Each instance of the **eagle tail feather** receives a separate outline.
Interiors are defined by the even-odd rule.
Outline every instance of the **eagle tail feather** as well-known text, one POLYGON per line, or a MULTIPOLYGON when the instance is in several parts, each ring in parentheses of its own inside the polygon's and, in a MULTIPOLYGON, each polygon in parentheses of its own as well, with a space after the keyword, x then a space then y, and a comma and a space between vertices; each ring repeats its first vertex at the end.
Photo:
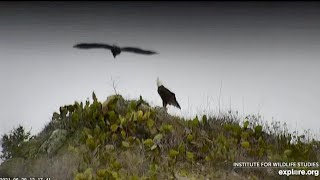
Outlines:
POLYGON ((176 99, 172 105, 176 106, 177 108, 181 109, 181 108, 178 102, 177 103, 176 99))

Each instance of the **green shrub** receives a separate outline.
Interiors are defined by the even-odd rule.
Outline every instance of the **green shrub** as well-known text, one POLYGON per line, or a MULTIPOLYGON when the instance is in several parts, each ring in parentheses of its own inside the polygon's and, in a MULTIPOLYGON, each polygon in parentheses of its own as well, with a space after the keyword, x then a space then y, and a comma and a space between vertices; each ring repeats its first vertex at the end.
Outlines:
POLYGON ((16 157, 25 157, 25 154, 23 153, 24 147, 27 144, 25 143, 34 137, 32 136, 31 135, 29 130, 29 132, 25 132, 24 126, 20 125, 8 134, 6 134, 2 135, 1 140, 2 149, 2 153, 0 156, 0 158, 5 160, 8 159, 16 157))
MULTIPOLYGON (((60 112, 53 115, 55 122, 45 134, 41 136, 41 140, 29 141, 31 133, 25 133, 22 127, 17 128, 11 134, 2 136, 3 158, 21 157, 28 158, 37 153, 37 148, 44 137, 49 137, 53 127, 68 130, 68 136, 65 147, 62 147, 60 153, 64 153, 64 148, 75 153, 79 160, 76 171, 72 173, 74 179, 169 179, 175 177, 177 173, 183 176, 202 180, 207 173, 207 179, 214 177, 224 179, 217 175, 209 176, 219 171, 214 171, 222 166, 232 167, 232 163, 236 161, 304 161, 316 162, 320 159, 319 155, 320 145, 319 141, 309 139, 304 136, 300 136, 294 133, 290 133, 282 126, 276 123, 271 128, 261 123, 258 116, 247 116, 242 124, 237 116, 230 114, 217 117, 205 115, 187 119, 171 116, 164 111, 151 107, 141 97, 137 100, 125 100, 119 95, 114 96, 104 103, 99 102, 96 95, 92 93, 93 102, 87 100, 84 105, 81 101, 74 104, 60 107, 60 112), (21 151, 21 145, 31 149, 27 152, 21 151)), ((260 174, 260 179, 265 176, 260 174)))

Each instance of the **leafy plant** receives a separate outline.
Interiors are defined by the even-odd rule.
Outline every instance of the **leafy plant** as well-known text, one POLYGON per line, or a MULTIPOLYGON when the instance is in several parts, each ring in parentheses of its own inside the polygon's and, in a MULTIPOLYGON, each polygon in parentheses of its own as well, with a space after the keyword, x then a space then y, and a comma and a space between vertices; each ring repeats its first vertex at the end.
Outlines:
POLYGON ((2 135, 1 140, 2 149, 2 153, 0 156, 0 158, 5 160, 8 159, 16 157, 25 157, 25 153, 24 155, 23 152, 24 147, 29 140, 35 137, 33 136, 31 136, 30 130, 29 132, 25 132, 24 126, 20 125, 8 134, 6 134, 2 135))

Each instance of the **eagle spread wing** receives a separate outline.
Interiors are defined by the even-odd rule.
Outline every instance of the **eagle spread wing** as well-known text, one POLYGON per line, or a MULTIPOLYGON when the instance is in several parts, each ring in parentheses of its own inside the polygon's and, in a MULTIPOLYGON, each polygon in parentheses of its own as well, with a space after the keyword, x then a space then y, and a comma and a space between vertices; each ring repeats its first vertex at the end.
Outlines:
POLYGON ((111 49, 112 47, 111 45, 98 43, 80 43, 73 46, 75 48, 85 49, 98 48, 111 49))
POLYGON ((157 52, 152 51, 148 50, 144 50, 139 48, 133 47, 125 47, 121 48, 121 51, 130 52, 141 54, 151 55, 153 54, 157 54, 157 52))

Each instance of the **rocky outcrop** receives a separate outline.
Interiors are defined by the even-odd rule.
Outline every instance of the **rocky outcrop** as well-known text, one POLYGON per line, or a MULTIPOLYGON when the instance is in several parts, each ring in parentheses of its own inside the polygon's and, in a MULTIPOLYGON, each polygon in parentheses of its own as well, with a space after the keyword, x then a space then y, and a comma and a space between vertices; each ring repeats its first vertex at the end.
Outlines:
POLYGON ((121 95, 111 95, 113 96, 109 96, 106 101, 103 102, 102 106, 102 110, 105 115, 109 110, 114 110, 118 113, 120 114, 124 114, 126 112, 128 104, 127 103, 123 98, 121 95))
POLYGON ((48 154, 50 156, 54 154, 63 144, 67 138, 67 131, 62 129, 57 129, 55 130, 54 130, 48 140, 45 141, 41 146, 39 150, 40 152, 44 152, 48 154))

